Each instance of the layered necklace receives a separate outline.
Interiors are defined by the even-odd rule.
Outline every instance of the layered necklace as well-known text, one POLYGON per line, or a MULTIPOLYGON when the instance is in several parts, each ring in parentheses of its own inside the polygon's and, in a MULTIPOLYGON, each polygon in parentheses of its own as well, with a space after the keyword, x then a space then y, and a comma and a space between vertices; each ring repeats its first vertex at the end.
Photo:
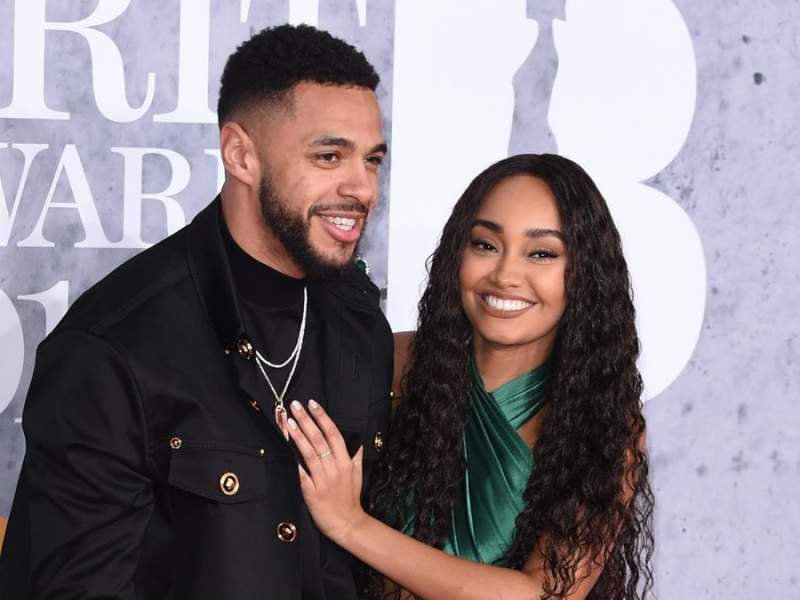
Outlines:
POLYGON ((291 353, 283 362, 275 363, 268 360, 256 349, 255 355, 256 363, 275 399, 275 419, 277 424, 284 436, 288 441, 288 415, 284 403, 284 397, 289 387, 296 370, 303 344, 307 320, 308 295, 306 286, 303 288, 303 310, 297 340, 291 353), (287 378, 279 394, 269 377, 265 367, 276 369, 284 368, 291 363, 291 367, 287 378))

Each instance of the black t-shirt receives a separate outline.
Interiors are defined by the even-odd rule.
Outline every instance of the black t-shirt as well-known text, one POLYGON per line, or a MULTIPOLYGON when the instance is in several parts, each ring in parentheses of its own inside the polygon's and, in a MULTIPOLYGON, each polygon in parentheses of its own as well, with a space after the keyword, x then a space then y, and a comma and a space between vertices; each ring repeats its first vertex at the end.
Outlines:
MULTIPOLYGON (((242 250, 227 233, 227 248, 245 330, 255 349, 270 362, 280 364, 290 355, 297 342, 303 311, 303 291, 306 284, 305 280, 292 278, 258 261, 242 250)), ((304 339, 298 364, 284 398, 287 411, 292 400, 297 400, 305 405, 309 399, 314 399, 324 406, 321 359, 319 342, 321 334, 320 319, 313 306, 313 302, 309 301, 304 339)), ((287 366, 277 369, 264 365, 265 370, 278 394, 282 391, 292 366, 291 360, 287 366)), ((259 371, 259 380, 263 382, 267 401, 264 406, 274 406, 277 400, 259 371)))
MULTIPOLYGON (((305 280, 292 278, 256 260, 240 248, 223 225, 223 235, 246 332, 254 347, 270 362, 279 364, 286 360, 297 342, 303 310, 303 290, 306 284, 305 280)), ((311 532, 311 535, 299 536, 297 542, 303 544, 303 564, 297 567, 303 571, 302 600, 356 600, 356 595, 353 582, 349 555, 318 532, 307 512, 305 523, 297 523, 299 531, 311 532)), ((321 352, 323 331, 320 317, 309 296, 305 334, 299 361, 284 398, 284 404, 288 413, 290 401, 299 400, 304 406, 310 398, 326 406, 323 388, 323 369, 321 352)), ((264 367, 277 393, 281 393, 291 368, 291 360, 287 366, 277 369, 264 367)), ((258 378, 263 384, 263 394, 258 400, 262 407, 275 406, 275 397, 259 371, 258 378)))

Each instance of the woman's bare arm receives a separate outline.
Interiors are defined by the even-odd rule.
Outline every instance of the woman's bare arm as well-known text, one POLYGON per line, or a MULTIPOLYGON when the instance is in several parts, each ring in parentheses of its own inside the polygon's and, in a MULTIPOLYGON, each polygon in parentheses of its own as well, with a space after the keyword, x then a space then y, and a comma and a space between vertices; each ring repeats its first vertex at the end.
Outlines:
MULTIPOLYGON (((292 411, 295 418, 290 420, 290 433, 306 463, 308 473, 300 466, 301 488, 308 507, 317 525, 324 534, 358 558, 414 594, 430 600, 538 599, 543 593, 544 571, 541 556, 535 551, 522 571, 483 564, 452 556, 411 538, 366 514, 360 505, 362 449, 351 459, 342 438, 335 425, 317 404, 308 403, 315 420, 297 403, 292 403, 292 411)), ((579 566, 578 583, 569 596, 569 600, 584 600, 600 574, 600 568, 587 559, 579 566)))

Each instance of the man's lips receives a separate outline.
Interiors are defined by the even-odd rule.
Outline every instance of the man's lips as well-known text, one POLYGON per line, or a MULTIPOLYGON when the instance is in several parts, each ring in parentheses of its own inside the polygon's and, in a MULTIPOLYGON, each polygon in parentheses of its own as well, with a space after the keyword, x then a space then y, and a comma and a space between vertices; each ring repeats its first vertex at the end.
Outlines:
POLYGON ((344 213, 326 213, 322 214, 317 214, 323 227, 328 234, 337 241, 344 243, 352 243, 357 241, 361 236, 364 220, 364 214, 344 213))

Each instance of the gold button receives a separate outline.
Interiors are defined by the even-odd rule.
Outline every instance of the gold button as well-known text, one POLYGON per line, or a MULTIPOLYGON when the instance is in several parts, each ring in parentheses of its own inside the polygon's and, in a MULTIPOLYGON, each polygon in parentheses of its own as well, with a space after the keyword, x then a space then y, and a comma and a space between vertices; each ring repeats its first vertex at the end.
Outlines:
POLYGON ((297 528, 293 523, 289 522, 280 522, 277 527, 277 535, 279 540, 286 543, 290 543, 294 542, 297 536, 297 528))
POLYGON ((379 452, 383 449, 384 443, 383 436, 380 431, 375 434, 373 441, 373 445, 375 450, 379 452))
POLYGON ((177 437, 172 437, 169 442, 171 448, 176 450, 178 449, 182 446, 182 442, 181 438, 177 437))
POLYGON ((237 341, 237 350, 240 356, 246 360, 250 360, 254 354, 254 350, 252 344, 247 338, 243 337, 237 341))
POLYGON ((233 496, 238 492, 240 485, 238 477, 235 473, 227 472, 220 477, 220 488, 223 494, 227 496, 233 496))

